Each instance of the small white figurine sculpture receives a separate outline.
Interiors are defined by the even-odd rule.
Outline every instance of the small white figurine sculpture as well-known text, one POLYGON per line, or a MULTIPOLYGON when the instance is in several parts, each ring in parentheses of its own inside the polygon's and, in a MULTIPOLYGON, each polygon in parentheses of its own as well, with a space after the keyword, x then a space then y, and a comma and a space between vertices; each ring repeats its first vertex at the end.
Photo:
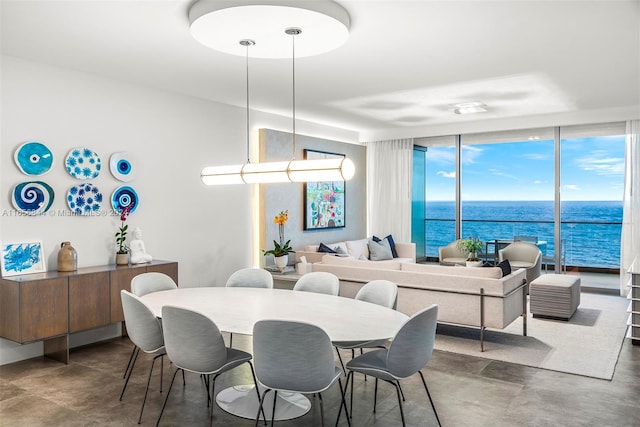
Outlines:
POLYGON ((150 262, 152 261, 152 256, 146 252, 144 243, 141 239, 142 235, 142 230, 138 227, 136 227, 133 232, 133 240, 130 241, 130 260, 131 264, 138 264, 150 262))

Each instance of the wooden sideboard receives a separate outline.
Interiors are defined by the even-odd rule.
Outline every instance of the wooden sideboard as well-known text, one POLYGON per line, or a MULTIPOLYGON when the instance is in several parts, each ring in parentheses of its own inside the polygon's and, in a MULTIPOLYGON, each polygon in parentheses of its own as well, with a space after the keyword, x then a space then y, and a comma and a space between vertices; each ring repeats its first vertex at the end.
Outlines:
POLYGON ((122 289, 130 290, 131 279, 137 275, 147 272, 161 272, 171 276, 178 284, 178 263, 170 261, 155 260, 150 263, 127 266, 110 265, 82 268, 72 272, 59 272, 55 271, 2 278, 0 285, 0 337, 22 344, 38 341, 44 341, 44 355, 68 364, 69 356, 69 334, 124 321, 120 295, 122 289))

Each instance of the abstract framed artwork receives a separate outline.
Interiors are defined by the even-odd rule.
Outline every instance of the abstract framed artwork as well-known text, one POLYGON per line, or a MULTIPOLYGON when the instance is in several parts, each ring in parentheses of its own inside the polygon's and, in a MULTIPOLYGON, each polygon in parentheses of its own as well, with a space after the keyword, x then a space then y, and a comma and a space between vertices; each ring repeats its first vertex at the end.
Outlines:
POLYGON ((46 270, 43 246, 41 241, 31 241, 33 242, 2 244, 1 272, 2 277, 6 277, 16 275, 45 272, 46 270))
MULTIPOLYGON (((307 182, 304 186, 304 213, 305 217, 304 226, 304 230, 309 230, 335 228, 345 227, 345 181, 326 181, 324 182, 307 182)), ((341 158, 346 156, 339 154, 305 149, 305 159, 322 159, 341 158)))

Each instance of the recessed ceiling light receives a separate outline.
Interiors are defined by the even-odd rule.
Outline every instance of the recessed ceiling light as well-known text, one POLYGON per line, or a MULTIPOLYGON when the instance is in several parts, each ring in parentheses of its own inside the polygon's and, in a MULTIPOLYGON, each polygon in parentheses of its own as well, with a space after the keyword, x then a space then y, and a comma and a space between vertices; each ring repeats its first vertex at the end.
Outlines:
POLYGON ((454 105, 454 110, 453 110, 455 114, 469 114, 485 112, 487 111, 487 105, 480 102, 468 102, 466 103, 462 103, 454 105))

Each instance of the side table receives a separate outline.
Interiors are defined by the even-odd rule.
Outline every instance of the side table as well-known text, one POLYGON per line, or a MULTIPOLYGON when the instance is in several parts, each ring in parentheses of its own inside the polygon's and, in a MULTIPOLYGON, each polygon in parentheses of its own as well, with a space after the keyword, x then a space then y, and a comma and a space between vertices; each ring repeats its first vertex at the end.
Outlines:
POLYGON ((285 289, 292 290, 295 284, 302 276, 294 271, 293 272, 283 273, 271 272, 273 278, 274 284, 274 288, 279 289, 285 289))

